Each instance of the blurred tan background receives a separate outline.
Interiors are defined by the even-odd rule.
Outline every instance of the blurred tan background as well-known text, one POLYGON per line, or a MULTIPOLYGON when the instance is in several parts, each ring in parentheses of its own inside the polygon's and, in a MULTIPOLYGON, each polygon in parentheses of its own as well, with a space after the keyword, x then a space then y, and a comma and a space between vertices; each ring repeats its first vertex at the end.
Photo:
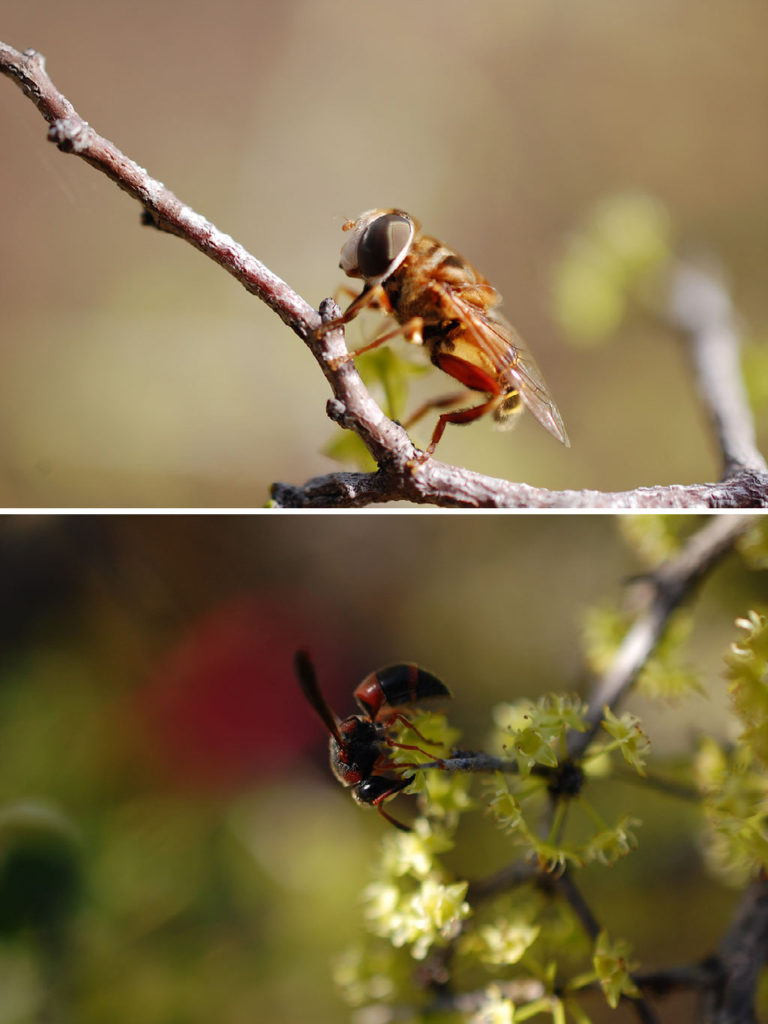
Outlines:
MULTIPOLYGON (((305 1022, 308 997, 317 1023, 349 1019, 331 978, 334 958, 361 938, 360 896, 388 826, 372 811, 355 806, 330 775, 325 729, 302 697, 290 667, 295 648, 309 646, 330 702, 341 716, 353 712, 353 687, 376 667, 412 659, 441 676, 454 693, 446 710, 466 749, 484 749, 495 703, 553 691, 571 693, 586 685, 580 638, 587 608, 618 605, 624 581, 647 568, 620 539, 616 517, 473 516, 235 517, 0 517, 0 1024, 124 1024, 305 1022), (25 896, 34 882, 33 910, 58 897, 55 942, 35 943, 25 896)), ((588 867, 578 877, 605 926, 629 940, 646 969, 698 959, 712 951, 739 896, 705 874, 697 844, 699 827, 692 806, 637 784, 595 783, 589 798, 609 821, 628 811, 641 820, 638 851, 610 868, 588 867)), ((765 604, 765 572, 748 572, 734 556, 705 584, 695 604, 696 621, 683 661, 699 673, 703 691, 673 703, 634 698, 626 705, 643 718, 657 771, 671 772, 704 732, 733 738, 735 725, 726 712, 723 654, 736 635, 733 619, 765 604)), ((459 877, 483 877, 510 861, 510 848, 480 810, 468 815, 451 865, 459 877)), ((668 1000, 659 1018, 671 1024, 694 1019, 690 1000, 668 1000)), ((623 1010, 605 1017, 615 1024, 636 1019, 623 1010)), ((408 818, 408 799, 400 797, 391 809, 408 818)), ((599 1021, 599 996, 587 1003, 599 1021)))
MULTIPOLYGON (((235 237, 314 305, 337 288, 341 220, 373 206, 401 205, 481 268, 505 297, 505 311, 535 352, 566 422, 574 448, 563 450, 528 417, 512 435, 494 433, 489 423, 448 430, 439 455, 477 470, 553 487, 621 489, 646 484, 714 479, 720 467, 692 393, 684 352, 665 330, 647 323, 630 324, 612 347, 582 351, 568 346, 551 317, 551 271, 573 227, 595 199, 628 188, 647 190, 668 205, 678 241, 708 248, 723 262, 749 339, 764 342, 768 320, 768 195, 766 191, 768 90, 768 8, 762 0, 584 1, 514 0, 364 3, 354 0, 264 2, 236 0, 196 7, 164 0, 121 5, 82 0, 60 5, 28 0, 5 9, 0 36, 14 47, 40 49, 55 83, 91 124, 188 203, 235 237)), ((140 208, 94 170, 46 143, 44 121, 11 81, 0 81, 0 224, 0 501, 6 505, 261 505, 273 480, 295 482, 339 467, 321 452, 337 430, 325 417, 326 383, 303 345, 264 307, 192 248, 139 226, 140 208)), ((447 379, 435 371, 427 383, 444 393, 447 379)))

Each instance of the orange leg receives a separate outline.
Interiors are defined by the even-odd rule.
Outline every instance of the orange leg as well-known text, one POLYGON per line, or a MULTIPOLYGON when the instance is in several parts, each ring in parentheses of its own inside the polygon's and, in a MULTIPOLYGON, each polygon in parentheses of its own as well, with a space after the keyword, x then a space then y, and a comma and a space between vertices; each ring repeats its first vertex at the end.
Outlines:
POLYGON ((372 350, 400 335, 404 336, 407 341, 416 344, 422 344, 422 337, 423 319, 419 317, 414 317, 405 324, 401 325, 376 337, 373 341, 348 354, 348 359, 353 359, 362 354, 372 350))
MULTIPOLYGON (((316 337, 321 337, 330 331, 351 321, 364 309, 371 308, 391 314, 392 308, 386 293, 380 285, 372 288, 364 288, 362 292, 356 296, 341 316, 317 327, 316 337)), ((405 324, 379 336, 371 342, 333 362, 333 369, 338 369, 339 366, 363 353, 370 351, 399 335, 403 335, 407 341, 418 344, 422 344, 423 319, 414 318, 405 324)))
MULTIPOLYGON (((365 291, 352 302, 342 316, 318 328, 318 336, 321 336, 334 328, 347 323, 356 317, 361 310, 370 307, 381 310, 386 313, 392 313, 392 308, 386 293, 381 286, 365 291)), ((416 317, 378 336, 374 340, 337 360, 333 364, 334 369, 364 353, 372 350, 401 334, 409 343, 422 344, 423 318, 416 317)))
MULTIPOLYGON (((318 327, 316 331, 316 336, 321 337, 332 330, 346 324, 356 317, 364 309, 370 307, 384 310, 386 312, 391 312, 391 307, 385 291, 380 285, 372 288, 364 288, 360 294, 356 296, 341 316, 318 327)), ((344 289, 350 294, 354 294, 349 289, 344 289)))
POLYGON ((403 426, 408 429, 422 418, 425 414, 434 409, 443 408, 457 404, 463 401, 468 401, 474 393, 468 390, 437 397, 426 401, 420 406, 403 422, 403 426))
POLYGON ((448 423, 463 424, 472 422, 489 412, 501 401, 503 396, 494 395, 480 405, 441 414, 434 429, 430 442, 425 451, 418 457, 417 462, 424 462, 433 455, 437 445, 442 437, 448 423))
POLYGON ((341 284, 336 290, 333 295, 334 300, 339 304, 341 299, 345 298, 348 300, 353 300, 357 298, 358 294, 355 290, 341 284))

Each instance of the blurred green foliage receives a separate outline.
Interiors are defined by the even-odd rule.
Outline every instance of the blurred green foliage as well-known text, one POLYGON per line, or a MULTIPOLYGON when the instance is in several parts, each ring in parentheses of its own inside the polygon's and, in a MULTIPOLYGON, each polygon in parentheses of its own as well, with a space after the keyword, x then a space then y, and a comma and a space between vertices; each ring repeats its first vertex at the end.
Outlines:
POLYGON ((602 344, 617 331, 632 304, 652 293, 672 255, 672 234, 669 214, 657 199, 644 193, 627 193, 606 197, 595 204, 586 214, 582 224, 568 240, 553 272, 552 297, 554 316, 566 334, 576 344, 587 346, 602 344))

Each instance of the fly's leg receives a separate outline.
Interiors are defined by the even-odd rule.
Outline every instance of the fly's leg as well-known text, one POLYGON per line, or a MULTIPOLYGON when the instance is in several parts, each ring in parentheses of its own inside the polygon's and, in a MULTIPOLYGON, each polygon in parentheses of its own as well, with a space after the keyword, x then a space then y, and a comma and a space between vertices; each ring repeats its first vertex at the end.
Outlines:
MULTIPOLYGON (((396 337, 403 336, 406 341, 415 344, 423 344, 422 330, 423 326, 423 318, 415 317, 407 322, 381 334, 368 343, 338 359, 333 362, 332 368, 336 369, 344 363, 354 359, 363 354, 373 350, 396 337)), ((388 307, 379 304, 379 299, 372 300, 377 304, 377 308, 382 308, 386 312, 391 311, 386 294, 382 291, 388 307)), ((325 328, 337 326, 342 322, 349 322, 344 319, 349 311, 348 309, 343 318, 324 326, 325 328)), ((357 314, 357 309, 353 315, 357 314)))
POLYGON ((405 340, 413 344, 423 344, 422 334, 423 322, 422 317, 416 317, 403 324, 378 336, 372 341, 350 353, 347 358, 353 359, 362 354, 374 349, 398 336, 403 336, 405 340))
MULTIPOLYGON (((348 323, 366 308, 376 309, 388 314, 393 313, 390 301, 382 286, 378 285, 373 287, 365 287, 360 294, 356 296, 341 316, 319 326, 316 330, 316 336, 320 338, 330 331, 348 323)), ((332 369, 336 369, 359 355, 372 350, 399 335, 403 335, 407 341, 418 344, 423 344, 422 334, 423 322, 422 318, 416 317, 402 325, 377 337, 371 342, 354 351, 332 362, 332 369)))
POLYGON ((493 395, 489 399, 477 406, 443 413, 439 417, 428 446, 416 459, 417 463, 422 463, 428 460, 433 454, 443 434, 448 423, 463 424, 472 422, 495 409, 504 397, 499 395, 493 395))
POLYGON ((385 312, 391 312, 391 305, 384 289, 380 285, 373 287, 366 286, 357 296, 351 289, 342 287, 341 291, 353 296, 352 301, 341 316, 318 326, 314 334, 319 338, 327 333, 351 321, 363 310, 367 308, 381 309, 385 312))
POLYGON ((441 396, 428 400, 416 409, 403 423, 404 428, 408 429, 420 420, 426 414, 434 409, 440 409, 459 404, 460 402, 467 401, 471 398, 473 392, 469 390, 465 390, 448 395, 441 396))

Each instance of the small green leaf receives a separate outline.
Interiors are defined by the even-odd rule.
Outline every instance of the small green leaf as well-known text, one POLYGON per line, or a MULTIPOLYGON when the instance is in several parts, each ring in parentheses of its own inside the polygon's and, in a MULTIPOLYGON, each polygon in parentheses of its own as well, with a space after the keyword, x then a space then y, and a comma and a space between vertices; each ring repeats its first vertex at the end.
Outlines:
POLYGON ((422 375, 430 369, 427 364, 418 364, 399 355, 395 348, 387 345, 364 354, 356 360, 357 369, 367 386, 372 389, 379 385, 384 394, 383 407, 386 414, 390 419, 399 420, 403 418, 409 390, 409 378, 422 375))
POLYGON ((376 469, 376 463, 358 435, 349 430, 340 430, 323 449, 323 454, 332 459, 346 465, 354 465, 362 471, 372 471, 376 469))

